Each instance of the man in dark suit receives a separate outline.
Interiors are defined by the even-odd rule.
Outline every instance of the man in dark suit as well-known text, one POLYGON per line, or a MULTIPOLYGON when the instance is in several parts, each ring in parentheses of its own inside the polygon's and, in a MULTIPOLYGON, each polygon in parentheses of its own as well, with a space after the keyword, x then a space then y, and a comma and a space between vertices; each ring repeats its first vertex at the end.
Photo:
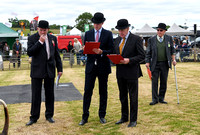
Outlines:
POLYGON ((166 100, 165 102, 164 100, 167 87, 167 81, 169 68, 171 68, 171 61, 175 67, 176 63, 175 58, 175 50, 173 46, 173 41, 171 36, 165 35, 166 30, 167 32, 166 25, 163 23, 159 23, 158 27, 157 28, 157 35, 152 37, 148 40, 148 44, 147 48, 145 62, 146 60, 146 67, 151 69, 152 75, 152 101, 150 104, 150 105, 154 105, 158 103, 159 102, 163 104, 167 104, 166 100), (158 79, 160 76, 160 82, 159 95, 158 92, 158 79))
POLYGON ((121 54, 121 56, 125 59, 120 61, 120 64, 117 64, 116 73, 118 86, 120 95, 119 95, 121 103, 121 110, 122 114, 120 120, 115 123, 117 124, 121 124, 128 121, 129 117, 128 98, 128 94, 129 92, 130 104, 130 122, 128 126, 129 127, 135 127, 137 124, 138 101, 138 78, 143 75, 140 66, 140 62, 145 59, 145 54, 142 43, 142 39, 138 36, 135 35, 130 32, 129 31, 129 27, 130 25, 126 19, 119 19, 117 23, 116 29, 118 29, 119 33, 119 37, 117 38, 116 39, 114 43, 115 51, 116 54, 121 54))
POLYGON ((45 20, 41 20, 39 23, 38 28, 38 32, 32 35, 28 38, 28 48, 27 52, 30 57, 32 57, 31 70, 31 78, 32 98, 31 113, 30 120, 26 125, 28 126, 34 124, 32 123, 36 123, 39 118, 40 114, 41 100, 41 94, 42 82, 44 79, 45 99, 45 103, 46 109, 45 114, 46 120, 50 122, 50 123, 54 123, 55 122, 53 118, 54 110, 54 85, 55 71, 55 67, 57 67, 57 71, 59 76, 63 75, 62 74, 62 64, 58 49, 57 40, 55 36, 48 34, 49 27, 49 23, 45 20))
POLYGON ((91 20, 94 24, 94 29, 90 30, 91 31, 86 32, 84 39, 84 43, 87 42, 100 42, 100 48, 93 51, 97 54, 88 54, 87 56, 87 60, 85 74, 85 86, 84 90, 83 107, 83 112, 82 119, 79 125, 83 125, 88 122, 89 113, 89 109, 94 86, 96 78, 98 76, 99 86, 100 103, 99 114, 100 122, 102 123, 106 123, 105 117, 106 113, 107 101, 107 86, 108 76, 111 72, 111 68, 109 58, 105 55, 112 53, 113 51, 113 40, 112 33, 109 31, 105 30, 102 26, 105 20, 103 13, 97 12, 91 20))

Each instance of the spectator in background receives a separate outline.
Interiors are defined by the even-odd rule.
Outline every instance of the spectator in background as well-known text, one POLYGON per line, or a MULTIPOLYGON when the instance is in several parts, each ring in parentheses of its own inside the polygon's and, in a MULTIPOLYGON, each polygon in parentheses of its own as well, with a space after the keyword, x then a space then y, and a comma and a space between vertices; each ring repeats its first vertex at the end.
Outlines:
POLYGON ((5 44, 3 48, 3 52, 5 60, 8 60, 9 58, 9 54, 10 48, 7 43, 6 41, 5 44))
POLYGON ((87 54, 83 54, 83 49, 79 51, 80 55, 80 60, 82 61, 83 65, 84 66, 85 66, 87 59, 87 54))
POLYGON ((73 50, 73 48, 72 41, 69 41, 68 48, 68 52, 74 51, 73 50))
MULTIPOLYGON (((22 45, 19 41, 19 38, 16 38, 16 41, 13 45, 13 57, 17 59, 18 63, 18 68, 20 68, 20 59, 21 55, 22 45)), ((15 63, 13 63, 13 67, 15 68, 15 63)))
POLYGON ((190 52, 189 48, 190 48, 188 45, 188 40, 187 39, 189 38, 184 38, 186 39, 182 41, 183 43, 181 46, 181 50, 180 54, 181 60, 183 63, 183 59, 185 56, 189 56, 190 52))
POLYGON ((77 65, 80 65, 80 52, 81 54, 80 50, 82 49, 82 46, 80 42, 79 42, 77 38, 74 38, 74 49, 76 50, 74 50, 76 54, 77 60, 77 65))
POLYGON ((175 45, 180 45, 180 39, 179 41, 178 37, 175 36, 174 39, 175 45))

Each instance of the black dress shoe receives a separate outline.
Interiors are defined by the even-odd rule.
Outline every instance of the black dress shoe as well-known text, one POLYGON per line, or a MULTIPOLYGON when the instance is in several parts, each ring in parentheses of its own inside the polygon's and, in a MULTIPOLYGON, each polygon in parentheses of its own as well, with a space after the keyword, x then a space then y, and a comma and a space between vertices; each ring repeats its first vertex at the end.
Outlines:
POLYGON ((114 124, 121 124, 127 122, 128 120, 121 119, 114 124))
POLYGON ((55 123, 55 120, 52 118, 46 118, 47 121, 51 123, 55 123))
POLYGON ((88 122, 88 121, 83 119, 84 120, 80 120, 82 121, 78 124, 82 126, 88 122))
POLYGON ((163 100, 158 101, 163 104, 167 104, 167 102, 163 100))
POLYGON ((29 126, 37 122, 37 121, 30 120, 27 124, 26 122, 26 126, 29 126))
POLYGON ((128 126, 129 127, 136 127, 137 123, 135 120, 134 122, 130 122, 128 126))
POLYGON ((106 124, 106 119, 104 118, 100 118, 100 123, 104 124, 105 122, 106 124))
POLYGON ((157 101, 152 101, 152 103, 151 101, 149 105, 154 105, 158 103, 157 101))

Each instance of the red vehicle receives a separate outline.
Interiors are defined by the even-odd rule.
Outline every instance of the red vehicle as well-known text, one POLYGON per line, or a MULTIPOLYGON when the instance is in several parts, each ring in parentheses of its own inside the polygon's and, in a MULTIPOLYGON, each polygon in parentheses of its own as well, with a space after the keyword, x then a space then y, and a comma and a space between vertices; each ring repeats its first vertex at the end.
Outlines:
POLYGON ((77 38, 78 40, 81 44, 82 46, 82 41, 81 36, 75 35, 67 35, 65 36, 59 36, 57 37, 58 43, 58 48, 61 52, 66 51, 68 51, 68 48, 67 47, 69 43, 69 41, 72 41, 72 44, 74 44, 74 38, 77 38))

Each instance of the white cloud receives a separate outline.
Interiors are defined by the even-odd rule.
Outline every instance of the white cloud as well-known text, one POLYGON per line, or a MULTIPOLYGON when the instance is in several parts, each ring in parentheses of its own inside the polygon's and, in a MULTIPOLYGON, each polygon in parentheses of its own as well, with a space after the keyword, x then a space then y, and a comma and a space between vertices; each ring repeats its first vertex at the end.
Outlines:
POLYGON ((129 23, 137 29, 141 28, 146 22, 151 26, 157 26, 158 22, 163 22, 171 26, 174 22, 178 25, 184 25, 185 23, 192 29, 193 24, 198 24, 200 20, 199 16, 200 14, 200 7, 199 9, 200 2, 197 0, 175 0, 177 1, 171 0, 133 0, 95 0, 97 1, 91 0, 55 0, 57 1, 49 0, 22 0, 18 1, 14 0, 1 0, 0 17, 0 22, 7 22, 9 18, 14 18, 15 16, 13 13, 17 14, 17 19, 23 19, 32 20, 35 16, 39 15, 39 20, 43 19, 48 20, 50 24, 68 25, 75 26, 75 19, 81 14, 85 12, 89 12, 93 14, 98 11, 104 13, 106 20, 104 24, 104 28, 110 29, 115 27, 118 19, 124 18, 128 19, 129 23))

